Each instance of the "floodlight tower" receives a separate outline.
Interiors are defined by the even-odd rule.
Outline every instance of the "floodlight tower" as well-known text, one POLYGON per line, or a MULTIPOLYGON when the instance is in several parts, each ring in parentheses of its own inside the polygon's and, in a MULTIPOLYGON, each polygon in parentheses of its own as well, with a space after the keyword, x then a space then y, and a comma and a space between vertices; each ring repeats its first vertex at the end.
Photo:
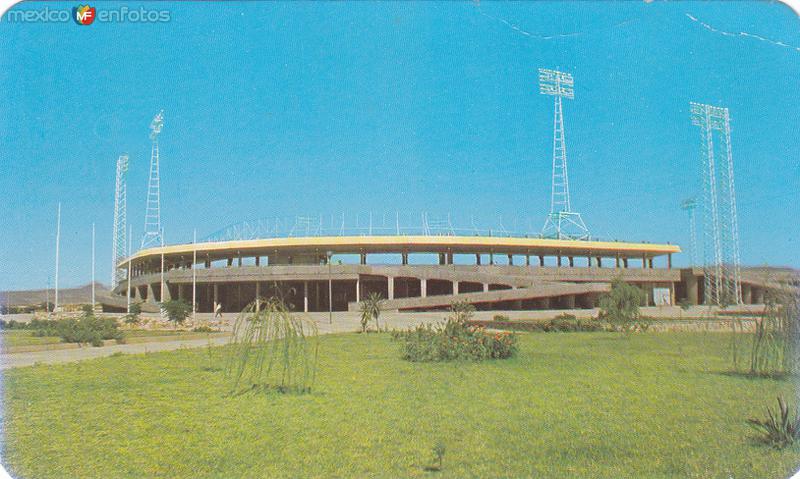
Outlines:
POLYGON ((590 235, 579 213, 571 211, 569 188, 567 161, 562 105, 562 97, 574 100, 574 81, 571 74, 554 70, 539 68, 539 75, 540 94, 554 96, 554 125, 551 197, 551 208, 542 230, 542 236, 560 239, 588 240, 590 235))
POLYGON ((698 206, 695 198, 690 198, 685 200, 681 204, 681 209, 688 213, 689 222, 690 244, 690 253, 691 265, 693 266, 697 264, 697 250, 696 227, 695 210, 698 206))
POLYGON ((162 242, 161 233, 160 210, 160 191, 159 158, 158 136, 163 128, 163 109, 155 116, 150 125, 151 132, 150 136, 152 143, 150 168, 147 197, 145 223, 144 232, 141 243, 141 248, 145 248, 153 246, 160 246, 162 242))
POLYGON ((692 124, 701 128, 701 157, 704 194, 703 208, 704 212, 704 250, 705 303, 718 305, 742 303, 738 226, 730 129, 730 117, 728 108, 690 102, 692 124))
POLYGON ((112 290, 119 284, 121 280, 125 279, 126 273, 116 267, 126 255, 127 237, 127 179, 128 163, 129 157, 126 155, 120 155, 117 161, 116 168, 116 178, 113 233, 112 254, 112 270, 111 278, 112 290))

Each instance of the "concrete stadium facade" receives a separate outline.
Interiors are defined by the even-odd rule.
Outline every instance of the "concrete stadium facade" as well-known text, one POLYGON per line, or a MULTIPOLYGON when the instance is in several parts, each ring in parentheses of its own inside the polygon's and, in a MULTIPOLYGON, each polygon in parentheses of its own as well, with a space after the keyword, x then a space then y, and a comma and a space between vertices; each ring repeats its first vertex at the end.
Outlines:
MULTIPOLYGON (((218 303, 224 312, 240 311, 257 297, 280 296, 297 312, 357 310, 359 301, 373 291, 385 297, 385 310, 416 311, 445 309, 456 301, 467 301, 480 310, 521 310, 595 308, 600 295, 609 290, 611 281, 618 276, 643 288, 648 294, 648 305, 674 304, 683 299, 697 305, 702 299, 702 270, 672 268, 672 256, 680 252, 679 246, 666 244, 562 240, 535 238, 442 235, 438 236, 328 236, 294 237, 172 245, 141 250, 117 265, 131 280, 119 283, 109 306, 118 308, 130 301, 152 305, 168 299, 182 299, 191 303, 194 289, 198 312, 212 312, 218 303), (353 258, 352 264, 340 263, 341 258, 353 258)), ((758 303, 763 301, 764 282, 744 280, 745 302, 758 303)))

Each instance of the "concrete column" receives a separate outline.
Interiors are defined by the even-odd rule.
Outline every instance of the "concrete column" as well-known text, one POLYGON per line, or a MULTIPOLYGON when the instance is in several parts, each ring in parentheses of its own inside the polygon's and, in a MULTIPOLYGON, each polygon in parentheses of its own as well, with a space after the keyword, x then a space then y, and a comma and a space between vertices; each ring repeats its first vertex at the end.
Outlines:
POLYGON ((402 264, 404 265, 408 265, 408 253, 402 253, 402 264))
POLYGON ((420 278, 420 286, 421 292, 420 294, 422 298, 427 297, 427 282, 426 278, 422 278, 421 280, 420 278))
POLYGON ((648 265, 649 269, 653 269, 653 266, 654 258, 649 258, 648 263, 648 265))
POLYGON ((447 263, 448 265, 452 265, 453 263, 454 257, 453 259, 453 254, 452 252, 448 252, 447 255, 447 263))
POLYGON ((483 283, 483 292, 488 292, 489 290, 489 283, 483 283))
POLYGON ((206 259, 204 265, 206 269, 210 269, 211 267, 211 261, 210 259, 206 259))
POLYGON ((356 281, 356 292, 355 290, 356 296, 356 302, 359 303, 360 301, 360 278, 357 278, 356 281))
POLYGON ((446 258, 444 253, 439 253, 438 255, 439 261, 439 265, 443 265, 446 264, 446 258))
POLYGON ((366 253, 361 253, 360 258, 360 264, 365 265, 367 264, 367 257, 366 253))
POLYGON ((508 254, 508 263, 509 265, 513 265, 513 256, 512 254, 508 254))
POLYGON ((152 284, 147 283, 147 302, 150 303, 156 303, 155 295, 154 292, 152 284))
POLYGON ((647 269, 647 259, 646 255, 643 255, 642 258, 642 269, 647 269))
POLYGON ((459 282, 457 281, 453 281, 452 283, 453 293, 454 295, 458 295, 459 293, 459 282))
POLYGON ((260 311, 260 284, 257 280, 255 283, 255 296, 254 300, 256 304, 256 311, 260 311))
POLYGON ((562 258, 560 254, 557 257, 557 266, 560 267, 562 266, 562 258))
POLYGON ((219 286, 216 282, 213 286, 213 308, 215 312, 216 308, 216 307, 219 303, 219 286))
POLYGON ((530 255, 526 255, 526 266, 530 266, 530 255))
POLYGON ((389 276, 388 278, 387 276, 387 291, 389 301, 394 299, 394 277, 389 276))
POLYGON ((137 285, 136 287, 132 287, 133 292, 134 294, 134 298, 136 302, 140 302, 142 299, 142 297, 140 289, 137 285))
POLYGON ((565 297, 565 309, 574 309, 575 307, 576 298, 575 295, 568 295, 566 296, 565 297))
POLYGON ((587 256, 587 267, 590 268, 592 267, 592 258, 591 256, 587 256))
POLYGON ((233 265, 233 259, 232 257, 228 257, 227 260, 227 266, 230 267, 233 265))
POLYGON ((255 259, 255 266, 260 266, 260 256, 256 256, 255 259))
POLYGON ((623 264, 624 268, 628 268, 629 266, 628 258, 626 257, 624 258, 623 259, 623 264))
POLYGON ((698 285, 697 276, 691 274, 686 277, 687 300, 691 305, 695 305, 699 304, 698 299, 698 285))
POLYGON ((308 281, 304 281, 303 283, 304 301, 304 313, 308 313, 309 309, 308 287, 308 281))
POLYGON ((315 281, 315 287, 316 291, 315 300, 315 310, 318 311, 320 310, 320 301, 321 297, 320 292, 320 283, 319 281, 315 281))
POLYGON ((494 258, 493 253, 490 253, 489 257, 490 261, 490 265, 494 265, 494 258))
POLYGON ((620 258, 619 254, 616 254, 615 259, 615 267, 617 270, 620 266, 620 258))
POLYGON ((569 267, 574 267, 574 258, 573 256, 569 256, 568 259, 569 267))
POLYGON ((540 267, 544 267, 545 264, 544 259, 544 255, 540 255, 538 256, 539 260, 539 265, 540 267))
POLYGON ((596 258, 597 262, 597 266, 598 268, 602 268, 602 257, 598 257, 596 258))
POLYGON ((169 285, 165 280, 162 284, 160 298, 160 302, 170 301, 172 299, 171 296, 169 288, 169 285))
POLYGON ((237 262, 238 267, 241 267, 243 263, 243 259, 241 255, 239 255, 238 258, 238 264, 237 262))
POLYGON ((481 255, 479 254, 477 254, 475 255, 476 259, 476 265, 481 265, 481 255))
POLYGON ((178 299, 182 301, 184 300, 184 291, 183 284, 179 284, 177 285, 178 293, 178 299))
POLYGON ((754 286, 752 296, 753 294, 754 304, 764 304, 764 289, 760 287, 755 287, 754 286))
POLYGON ((667 258, 667 269, 672 269, 672 253, 668 253, 667 258))

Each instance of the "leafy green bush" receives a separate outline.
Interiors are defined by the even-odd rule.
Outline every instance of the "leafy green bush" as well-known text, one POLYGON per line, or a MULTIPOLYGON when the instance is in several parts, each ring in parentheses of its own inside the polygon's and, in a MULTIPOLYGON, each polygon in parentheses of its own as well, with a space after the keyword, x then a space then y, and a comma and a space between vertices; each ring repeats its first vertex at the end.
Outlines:
POLYGON ((217 329, 212 328, 208 326, 199 326, 194 328, 190 331, 200 333, 206 333, 219 332, 219 330, 217 329))
POLYGON ((140 316, 142 311, 140 303, 131 303, 128 314, 125 315, 123 320, 125 324, 132 325, 138 325, 141 320, 140 316))
POLYGON ((498 322, 506 322, 510 321, 510 318, 506 315, 501 314, 497 314, 493 316, 493 321, 498 322))
POLYGON ((174 323, 176 327, 184 322, 192 312, 192 307, 183 300, 168 300, 159 304, 166 314, 170 322, 174 323))
POLYGON ((470 324, 474 326, 479 326, 494 329, 514 331, 539 332, 588 332, 605 331, 609 329, 606 324, 597 320, 589 319, 578 319, 573 316, 565 314, 550 320, 542 321, 471 321, 470 324))
POLYGON ((112 318, 99 318, 90 313, 84 313, 79 319, 72 318, 57 320, 38 320, 32 336, 59 336, 63 342, 83 344, 90 344, 94 346, 103 346, 103 340, 115 339, 119 342, 124 340, 123 332, 119 330, 116 320, 112 318))
POLYGON ((471 316, 471 312, 459 306, 451 308, 452 314, 443 325, 419 325, 415 328, 404 331, 396 331, 392 334, 394 338, 403 342, 404 346, 403 359, 416 362, 460 360, 464 359, 469 360, 502 359, 512 357, 518 350, 516 335, 503 332, 487 332, 484 327, 471 325, 468 320, 471 316))
POLYGON ((762 442, 778 449, 784 448, 792 444, 800 438, 800 416, 796 410, 792 417, 788 406, 780 395, 777 399, 778 405, 778 410, 774 412, 771 408, 767 407, 767 419, 762 419, 752 418, 746 421, 760 433, 757 439, 762 442))
POLYGON ((635 331, 646 331, 650 323, 649 319, 640 315, 640 305, 646 301, 646 294, 642 289, 624 282, 620 276, 612 280, 610 292, 603 295, 600 299, 600 319, 607 321, 614 331, 621 331, 628 335, 635 331))
POLYGON ((8 320, 8 321, 0 319, 0 330, 22 330, 29 329, 29 323, 23 322, 19 322, 15 320, 8 320))

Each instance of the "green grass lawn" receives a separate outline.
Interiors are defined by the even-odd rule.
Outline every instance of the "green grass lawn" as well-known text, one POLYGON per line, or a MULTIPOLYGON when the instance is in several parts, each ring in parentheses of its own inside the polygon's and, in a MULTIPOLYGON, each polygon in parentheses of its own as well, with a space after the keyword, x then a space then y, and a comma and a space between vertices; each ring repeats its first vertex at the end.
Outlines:
MULTIPOLYGON (((37 366, 4 372, 6 446, 1 455, 11 473, 24 478, 207 477, 454 477, 565 477, 650 478, 673 477, 757 478, 786 477, 800 462, 800 448, 778 451, 753 443, 746 418, 761 415, 779 392, 793 398, 791 381, 751 379, 726 373, 728 334, 648 333, 626 339, 611 333, 522 334, 518 358, 510 360, 425 364, 401 361, 399 347, 386 334, 324 336, 321 341, 317 385, 310 396, 252 393, 230 398, 224 372, 211 369, 207 349, 113 357, 57 366, 37 366), (431 448, 441 439, 446 447, 443 472, 424 471, 432 461, 431 448)), ((220 363, 224 348, 211 350, 220 363)))
POLYGON ((32 336, 33 331, 27 330, 3 330, 0 334, 0 341, 2 341, 3 349, 22 346, 31 346, 53 344, 60 343, 61 339, 58 337, 49 336, 39 337, 32 336))
MULTIPOLYGON (((45 349, 75 348, 75 344, 63 343, 59 337, 51 336, 39 337, 33 336, 33 330, 5 330, 0 332, 0 350, 11 353, 45 349)), ((209 336, 214 337, 227 333, 202 333, 189 331, 171 330, 124 330, 126 343, 154 342, 175 340, 202 339, 209 336)))

